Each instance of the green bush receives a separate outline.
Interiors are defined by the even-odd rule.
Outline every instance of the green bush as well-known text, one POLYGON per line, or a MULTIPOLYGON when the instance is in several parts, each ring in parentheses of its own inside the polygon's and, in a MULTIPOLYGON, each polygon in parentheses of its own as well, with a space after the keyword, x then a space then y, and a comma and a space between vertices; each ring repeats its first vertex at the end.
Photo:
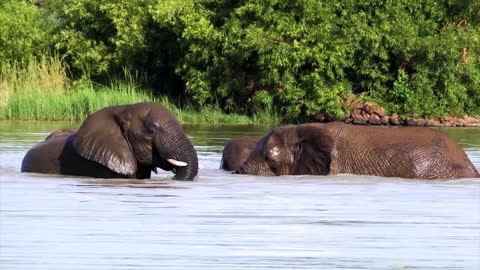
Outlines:
POLYGON ((34 5, 22 0, 2 0, 0 3, 0 65, 8 64, 9 62, 24 63, 33 57, 38 57, 45 53, 49 53, 53 44, 50 37, 55 25, 53 18, 47 16, 46 10, 38 8, 34 5))
POLYGON ((355 36, 357 47, 352 81, 358 81, 358 87, 383 103, 392 111, 407 115, 422 116, 460 115, 464 113, 478 114, 480 109, 478 86, 480 79, 476 66, 479 66, 480 43, 479 36, 480 24, 457 24, 465 19, 475 21, 475 14, 470 10, 474 7, 480 8, 480 4, 474 1, 466 2, 464 7, 460 9, 449 1, 425 2, 421 1, 403 2, 398 1, 382 5, 380 0, 378 5, 364 5, 367 16, 358 15, 360 23, 351 29, 351 35, 355 36), (462 58, 463 50, 470 56, 462 58), (452 5, 457 8, 452 10, 452 5))
POLYGON ((162 1, 153 7, 153 20, 164 27, 171 28, 179 38, 184 53, 177 70, 186 83, 186 90, 198 105, 213 103, 220 104, 223 108, 252 113, 258 108, 273 104, 288 121, 298 121, 319 112, 333 118, 341 117, 346 109, 341 101, 351 92, 375 99, 392 111, 407 115, 424 116, 439 116, 447 114, 479 113, 479 26, 478 13, 480 6, 479 1, 341 1, 337 3, 320 3, 316 1, 252 1, 218 3, 211 1, 162 1), (460 55, 465 47, 469 57, 467 62, 460 55), (232 98, 247 106, 232 106, 232 98))
POLYGON ((339 56, 346 55, 350 49, 346 47, 338 47, 335 41, 340 29, 334 22, 331 7, 314 2, 296 1, 260 1, 226 2, 216 5, 214 1, 184 1, 180 5, 175 1, 163 1, 154 6, 153 19, 163 26, 171 26, 180 38, 184 53, 177 71, 186 82, 186 90, 198 105, 216 103, 226 109, 231 109, 232 98, 243 106, 233 106, 235 111, 254 113, 260 107, 275 105, 285 118, 294 122, 299 116, 308 114, 318 109, 337 114, 342 114, 340 97, 348 92, 338 85, 345 85, 343 69, 347 64, 347 60, 339 56))
POLYGON ((124 73, 135 74, 134 81, 154 91, 157 96, 166 95, 183 105, 195 108, 220 108, 223 112, 253 115, 261 115, 264 111, 275 112, 287 122, 301 122, 319 114, 331 119, 341 118, 348 108, 343 103, 352 93, 385 106, 388 111, 410 116, 480 115, 480 0, 405 1, 365 0, 320 1, 298 0, 253 0, 235 1, 191 0, 180 1, 172 0, 103 0, 49 1, 45 4, 31 5, 24 1, 7 0, 1 3, 0 17, 12 20, 0 20, 1 40, 0 62, 22 61, 56 49, 69 69, 68 77, 72 80, 93 81, 103 84, 122 77, 124 73))
POLYGON ((92 79, 101 83, 105 83, 116 77, 121 77, 125 69, 137 75, 138 82, 146 86, 155 88, 159 94, 165 94, 176 98, 183 95, 184 84, 180 77, 174 72, 181 54, 175 33, 169 28, 162 27, 154 22, 150 13, 156 0, 133 0, 123 1, 107 0, 103 1, 91 0, 79 0, 77 1, 66 1, 61 8, 57 9, 56 13, 62 23, 60 28, 55 37, 56 42, 55 49, 60 51, 69 65, 73 78, 92 79))

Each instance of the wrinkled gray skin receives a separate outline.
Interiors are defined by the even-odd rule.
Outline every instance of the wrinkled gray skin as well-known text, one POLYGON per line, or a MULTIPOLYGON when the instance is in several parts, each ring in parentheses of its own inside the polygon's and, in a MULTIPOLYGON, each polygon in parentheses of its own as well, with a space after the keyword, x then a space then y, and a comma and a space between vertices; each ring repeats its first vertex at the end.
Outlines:
POLYGON ((106 107, 90 115, 83 123, 78 131, 64 130, 55 131, 44 141, 36 145, 28 151, 23 160, 21 170, 23 172, 32 172, 50 174, 60 174, 107 178, 150 178, 151 174, 158 167, 162 169, 175 172, 174 179, 183 180, 192 180, 198 173, 198 163, 196 151, 177 120, 168 110, 158 103, 145 102, 136 104, 106 107), (181 162, 174 165, 168 159, 181 162))
POLYGON ((221 161, 220 168, 229 171, 234 171, 238 169, 247 159, 251 152, 255 147, 260 138, 256 137, 245 136, 243 137, 237 138, 229 140, 225 145, 224 148, 221 161))
POLYGON ((243 174, 266 175, 316 175, 339 174, 373 175, 387 177, 395 177, 425 179, 438 179, 480 177, 478 172, 470 161, 461 147, 442 132, 428 128, 411 127, 407 128, 387 128, 368 126, 356 126, 339 123, 316 123, 293 126, 276 127, 258 142, 248 159, 236 172, 243 174))

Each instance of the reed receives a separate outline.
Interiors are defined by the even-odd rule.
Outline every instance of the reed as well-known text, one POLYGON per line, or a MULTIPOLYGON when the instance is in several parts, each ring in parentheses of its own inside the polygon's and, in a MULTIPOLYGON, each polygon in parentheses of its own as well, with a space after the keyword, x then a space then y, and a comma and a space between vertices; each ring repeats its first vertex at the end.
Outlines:
POLYGON ((278 116, 269 112, 263 112, 252 117, 236 114, 226 114, 217 107, 213 106, 207 106, 200 108, 189 106, 180 107, 176 105, 166 96, 158 97, 153 96, 150 92, 143 90, 135 83, 135 79, 126 71, 123 79, 113 79, 109 86, 97 85, 87 81, 78 81, 73 83, 69 80, 64 66, 58 57, 45 57, 39 60, 31 59, 26 66, 15 63, 1 63, 0 72, 0 119, 7 120, 69 120, 73 121, 82 120, 91 112, 107 106, 135 103, 145 101, 152 101, 161 103, 175 115, 181 122, 194 123, 227 123, 250 124, 272 124, 280 122, 278 116))

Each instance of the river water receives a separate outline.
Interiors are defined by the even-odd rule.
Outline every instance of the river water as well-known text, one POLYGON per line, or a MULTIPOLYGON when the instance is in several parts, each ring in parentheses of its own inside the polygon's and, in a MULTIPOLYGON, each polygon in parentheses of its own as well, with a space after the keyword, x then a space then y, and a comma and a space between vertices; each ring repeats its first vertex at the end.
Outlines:
MULTIPOLYGON (((0 122, 0 269, 266 269, 480 269, 480 179, 464 179, 449 181, 428 181, 346 175, 340 176, 308 176, 262 177, 231 174, 218 169, 224 143, 230 138, 246 135, 263 135, 270 127, 222 126, 185 126, 186 131, 197 149, 201 166, 198 179, 192 182, 172 181, 170 172, 160 172, 149 181, 96 179, 19 173, 20 165, 25 152, 55 129, 79 127, 74 123, 52 122, 48 123, 0 122)), ((476 167, 480 168, 480 129, 453 128, 444 130, 463 146, 476 167)))

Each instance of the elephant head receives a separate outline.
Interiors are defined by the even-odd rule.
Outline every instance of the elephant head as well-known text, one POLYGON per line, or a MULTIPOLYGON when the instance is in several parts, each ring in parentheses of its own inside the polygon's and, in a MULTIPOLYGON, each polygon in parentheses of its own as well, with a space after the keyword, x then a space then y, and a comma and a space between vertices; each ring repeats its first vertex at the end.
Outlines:
POLYGON ((330 165, 332 161, 332 153, 334 146, 333 139, 329 133, 313 124, 308 124, 297 126, 286 126, 274 128, 257 143, 255 148, 248 158, 236 172, 242 174, 249 174, 270 176, 277 175, 297 175, 308 174, 325 175, 330 172, 330 165))
POLYGON ((227 142, 224 147, 223 151, 220 165, 220 169, 223 169, 229 171, 234 171, 240 167, 247 159, 252 151, 255 147, 260 138, 259 137, 243 136, 243 137, 232 139, 227 142))
POLYGON ((160 104, 149 102, 135 104, 107 107, 97 111, 89 116, 83 123, 79 129, 73 144, 75 151, 84 158, 102 164, 118 174, 129 176, 138 174, 138 172, 154 170, 159 167, 165 170, 174 171, 175 175, 174 179, 185 180, 192 180, 198 173, 198 162, 196 152, 192 144, 185 134, 180 124, 173 114, 160 104))

